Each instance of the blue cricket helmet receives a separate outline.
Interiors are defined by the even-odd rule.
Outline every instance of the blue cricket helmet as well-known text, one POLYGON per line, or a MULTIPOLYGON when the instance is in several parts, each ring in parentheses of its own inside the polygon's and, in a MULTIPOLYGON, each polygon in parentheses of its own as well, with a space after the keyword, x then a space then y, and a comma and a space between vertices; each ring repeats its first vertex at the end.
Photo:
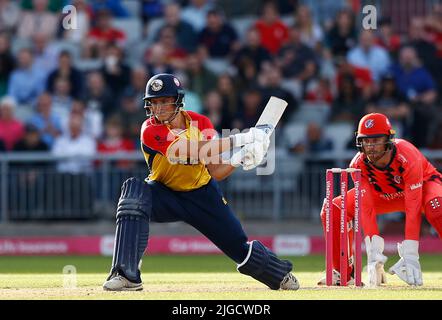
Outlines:
POLYGON ((184 105, 183 98, 184 100, 184 91, 178 78, 171 74, 163 73, 152 76, 146 84, 145 95, 143 99, 145 102, 146 108, 149 104, 149 99, 153 98, 162 97, 176 97, 176 104, 178 108, 182 108, 184 105))

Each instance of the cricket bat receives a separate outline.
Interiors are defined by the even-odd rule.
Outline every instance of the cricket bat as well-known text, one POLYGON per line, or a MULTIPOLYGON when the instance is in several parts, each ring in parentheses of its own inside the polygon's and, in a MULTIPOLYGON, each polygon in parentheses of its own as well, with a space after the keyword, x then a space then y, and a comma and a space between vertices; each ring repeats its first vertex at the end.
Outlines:
POLYGON ((278 98, 274 96, 271 96, 264 109, 260 117, 255 126, 255 127, 263 130, 270 136, 273 132, 284 112, 288 104, 285 100, 278 98))

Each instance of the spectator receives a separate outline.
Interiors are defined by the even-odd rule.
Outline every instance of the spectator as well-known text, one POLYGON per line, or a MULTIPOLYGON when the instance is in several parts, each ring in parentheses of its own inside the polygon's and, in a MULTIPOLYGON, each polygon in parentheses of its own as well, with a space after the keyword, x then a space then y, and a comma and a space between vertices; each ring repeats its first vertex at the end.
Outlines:
POLYGON ((69 81, 64 78, 56 78, 54 86, 54 92, 52 96, 52 107, 55 113, 59 115, 62 118, 67 118, 71 109, 72 105, 73 99, 69 94, 71 90, 69 81))
POLYGON ((303 169, 298 179, 299 191, 307 197, 312 204, 319 203, 325 198, 320 187, 323 180, 323 173, 327 169, 335 166, 332 160, 318 160, 315 155, 325 152, 329 152, 333 150, 333 142, 328 138, 324 136, 322 128, 319 124, 312 122, 307 125, 305 136, 297 143, 288 150, 294 154, 308 156, 304 161, 303 169), (304 182, 308 180, 308 184, 304 182))
POLYGON ((407 45, 411 46, 415 49, 420 60, 423 65, 429 70, 437 70, 438 68, 437 49, 425 27, 425 22, 424 18, 418 17, 414 17, 411 21, 409 26, 408 33, 408 40, 407 45))
POLYGON ((262 102, 263 104, 262 88, 254 85, 245 90, 243 93, 240 101, 241 103, 239 111, 232 123, 232 127, 241 130, 255 126, 255 125, 258 120, 263 108, 262 102))
POLYGON ((104 119, 111 115, 115 110, 117 101, 116 102, 113 94, 106 85, 102 74, 98 71, 94 71, 87 76, 87 80, 85 94, 83 98, 86 104, 86 108, 91 110, 95 110, 103 114, 104 119))
POLYGON ((145 88, 147 80, 151 77, 143 66, 137 66, 132 69, 130 79, 130 83, 128 84, 122 94, 128 97, 133 97, 137 99, 136 102, 140 109, 143 109, 144 105, 144 101, 139 97, 143 97, 145 93, 145 88))
POLYGON ((235 30, 224 18, 223 14, 220 9, 210 9, 207 15, 207 24, 198 35, 199 45, 203 47, 207 52, 210 58, 227 58, 236 52, 239 48, 238 36, 235 30))
POLYGON ((371 71, 365 67, 357 66, 353 65, 347 61, 344 57, 337 57, 335 60, 335 64, 337 68, 336 80, 335 82, 337 85, 338 90, 340 90, 345 77, 351 77, 355 82, 354 84, 357 88, 359 92, 365 99, 369 99, 371 96, 375 87, 371 71))
POLYGON ((30 39, 37 33, 43 34, 49 39, 54 39, 57 30, 58 22, 58 18, 55 14, 48 11, 48 0, 33 0, 33 10, 24 12, 20 20, 20 24, 18 30, 18 37, 23 38, 30 39))
POLYGON ((51 72, 48 77, 47 86, 47 91, 53 94, 55 85, 55 79, 62 78, 68 81, 70 86, 69 96, 76 98, 79 97, 83 89, 83 78, 81 72, 73 66, 71 54, 67 51, 62 51, 59 56, 58 61, 58 68, 51 72))
MULTIPOLYGON (((223 110, 228 113, 228 118, 233 118, 238 112, 238 105, 239 101, 238 100, 239 92, 241 91, 235 83, 233 77, 226 73, 219 75, 217 83, 216 88, 222 99, 222 104, 224 108, 223 110)), ((228 128, 232 128, 232 124, 230 123, 228 128)))
POLYGON ((147 28, 150 21, 155 18, 159 18, 163 16, 163 5, 162 0, 141 0, 140 6, 141 6, 140 10, 140 14, 143 24, 143 37, 147 36, 148 29, 147 28))
MULTIPOLYGON (((193 28, 191 24, 181 19, 181 8, 179 4, 171 2, 165 5, 164 12, 164 25, 160 28, 169 27, 174 29, 176 36, 177 41, 177 45, 182 48, 188 52, 192 52, 196 49, 197 43, 197 35, 193 28)), ((161 28, 155 38, 158 40, 161 28)))
POLYGON ((0 32, 15 33, 20 17, 21 12, 19 7, 14 1, 8 0, 0 0, 0 32))
POLYGON ((201 31, 206 25, 206 18, 207 14, 212 7, 211 3, 207 0, 190 0, 190 4, 183 9, 181 15, 182 19, 192 25, 194 29, 197 33, 201 31))
POLYGON ((301 41, 310 48, 315 50, 319 50, 324 36, 321 27, 313 21, 309 7, 305 5, 300 5, 297 9, 295 17, 295 20, 299 27, 301 35, 301 41))
POLYGON ((174 71, 173 67, 169 63, 168 58, 166 54, 166 50, 163 45, 158 43, 154 43, 146 52, 145 57, 145 62, 148 74, 152 75, 160 73, 168 73, 172 74, 174 71))
MULTIPOLYGON (((41 138, 39 129, 35 126, 31 124, 27 124, 24 129, 24 135, 22 139, 16 143, 13 150, 17 152, 45 152, 49 151, 49 147, 41 138)), ((33 161, 31 164, 26 162, 27 167, 35 168, 36 166, 40 166, 43 164, 33 161)))
POLYGON ((330 120, 334 122, 347 122, 351 124, 357 123, 362 115, 363 114, 364 102, 358 89, 355 83, 356 82, 354 77, 350 75, 345 75, 342 79, 341 85, 339 87, 338 94, 337 98, 333 101, 330 120))
MULTIPOLYGON (((103 130, 103 115, 100 111, 95 109, 87 108, 83 100, 78 99, 72 102, 71 115, 80 115, 83 119, 83 126, 82 131, 85 135, 93 137, 96 140, 101 138, 103 130)), ((62 124, 63 132, 67 132, 69 128, 69 117, 65 117, 62 124)))
POLYGON ((334 97, 331 88, 329 79, 325 78, 320 78, 309 86, 306 90, 305 101, 322 104, 326 104, 330 106, 333 102, 334 97))
POLYGON ((429 105, 435 102, 437 95, 434 82, 427 69, 421 65, 415 49, 407 45, 406 47, 402 48, 400 52, 399 63, 392 66, 391 69, 396 81, 399 91, 406 96, 409 101, 414 102, 420 102, 429 105))
POLYGON ((437 93, 434 81, 429 72, 421 64, 414 48, 408 46, 401 49, 400 52, 399 63, 392 66, 391 70, 394 76, 399 92, 405 96, 410 104, 412 110, 413 120, 411 128, 411 135, 413 143, 418 147, 424 147, 428 144, 429 134, 438 118, 439 111, 435 108, 435 104, 437 97, 437 93))
POLYGON ((44 93, 39 96, 36 107, 36 113, 30 118, 29 123, 34 126, 39 130, 43 142, 47 144, 51 148, 55 140, 62 132, 62 128, 61 117, 57 114, 53 112, 52 105, 52 99, 49 93, 44 93))
POLYGON ((112 17, 110 12, 106 9, 100 9, 96 14, 96 26, 91 29, 84 44, 84 54, 85 58, 90 58, 94 59, 103 57, 107 47, 111 44, 116 44, 123 47, 126 42, 126 36, 124 32, 112 26, 112 17))
MULTIPOLYGON (((131 152, 135 150, 134 143, 130 139, 124 138, 123 134, 124 132, 122 119, 118 116, 113 116, 106 121, 105 128, 104 137, 99 141, 97 151, 102 154, 111 154, 121 152, 131 152)), ((121 169, 125 169, 130 168, 133 164, 132 162, 125 160, 120 160, 116 162, 116 167, 121 169)))
POLYGON ((260 73, 263 63, 271 60, 270 52, 261 45, 261 41, 260 34, 256 28, 253 27, 248 29, 246 36, 246 40, 245 44, 241 47, 234 57, 233 62, 238 72, 238 76, 242 78, 245 82, 246 80, 247 67, 253 64, 257 73, 260 73))
POLYGON ((442 59, 442 3, 434 3, 433 6, 425 20, 425 24, 427 31, 428 29, 429 37, 430 41, 436 45, 437 51, 437 58, 442 59))
POLYGON ((368 103, 365 109, 365 113, 381 113, 386 115, 392 123, 393 127, 397 128, 399 132, 403 132, 402 136, 405 136, 405 133, 407 125, 407 120, 410 115, 410 110, 405 98, 399 91, 396 85, 395 80, 392 74, 385 74, 381 80, 379 93, 372 98, 368 103))
POLYGON ((115 45, 110 45, 106 50, 104 58, 104 64, 101 70, 105 82, 113 93, 116 98, 120 96, 123 90, 129 81, 131 69, 123 62, 123 53, 122 49, 115 45))
MULTIPOLYGON (((282 70, 282 74, 284 78, 293 80, 296 85, 301 88, 302 93, 304 88, 308 81, 312 79, 318 71, 317 68, 316 58, 312 49, 311 49, 301 42, 301 34, 298 26, 295 25, 290 28, 290 39, 281 49, 278 53, 277 62, 278 67, 282 70)), ((303 94, 298 92, 296 97, 300 98, 303 94)))
POLYGON ((276 5, 272 2, 268 2, 264 5, 261 16, 258 20, 255 25, 260 34, 261 42, 262 46, 266 48, 272 55, 276 54, 289 38, 289 31, 287 27, 280 19, 278 9, 276 5))
POLYGON ((52 156, 61 157, 57 162, 56 167, 58 172, 56 181, 62 181, 63 183, 56 184, 53 195, 55 200, 55 212, 68 212, 70 217, 90 217, 93 210, 93 195, 94 193, 91 174, 93 166, 93 163, 89 157, 94 156, 96 152, 96 143, 94 139, 82 131, 84 118, 80 115, 76 114, 71 114, 69 118, 69 131, 56 139, 52 151, 52 156), (65 202, 66 197, 70 200, 65 202))
POLYGON ((57 169, 59 172, 75 174, 89 172, 92 168, 92 163, 90 159, 84 159, 78 158, 84 156, 94 156, 96 149, 96 144, 94 138, 83 133, 82 129, 84 120, 82 116, 74 114, 69 117, 69 130, 63 135, 57 138, 52 149, 52 154, 55 156, 65 156, 70 158, 60 160, 57 165, 57 169))
POLYGON ((127 10, 121 2, 121 0, 90 0, 90 4, 94 12, 98 12, 103 9, 108 10, 112 15, 112 16, 120 18, 126 18, 130 16, 129 12, 127 10))
MULTIPOLYGON (((47 170, 50 166, 50 162, 34 160, 31 157, 31 161, 21 162, 12 162, 11 167, 14 173, 11 177, 10 184, 14 186, 11 202, 15 210, 25 213, 26 218, 20 213, 20 217, 27 219, 31 216, 40 214, 44 209, 44 195, 48 187, 46 182, 48 174, 47 170), (37 194, 42 195, 37 198, 37 194)), ((26 124, 23 137, 14 147, 13 152, 48 152, 49 148, 42 140, 38 129, 30 124, 26 124)))
POLYGON ((46 35, 41 33, 35 33, 32 38, 33 42, 34 66, 34 68, 38 69, 40 73, 44 75, 45 79, 45 84, 49 74, 56 68, 57 64, 57 59, 59 55, 59 49, 53 43, 49 43, 46 35))
POLYGON ((220 136, 222 137, 223 129, 230 129, 231 124, 231 120, 228 112, 225 111, 226 107, 223 103, 222 98, 219 92, 215 90, 212 90, 207 93, 204 99, 204 110, 203 114, 207 116, 220 136))
POLYGON ((377 82, 380 80, 381 75, 387 71, 390 65, 390 59, 387 51, 383 48, 375 44, 375 40, 373 32, 370 30, 363 30, 360 35, 359 40, 359 45, 348 52, 347 57, 349 63, 356 66, 368 68, 371 72, 373 76, 374 81, 377 82))
POLYGON ((86 38, 89 32, 93 16, 93 12, 92 9, 86 0, 72 0, 72 5, 76 8, 76 12, 77 26, 82 26, 75 29, 74 28, 70 29, 62 29, 63 34, 63 38, 75 44, 80 45, 86 38))
POLYGON ((351 50, 357 43, 357 35, 355 25, 355 19, 353 13, 348 9, 343 9, 338 13, 334 23, 331 29, 327 33, 325 37, 325 45, 331 52, 335 56, 346 56, 349 50, 351 50))
POLYGON ((188 56, 186 62, 187 70, 186 74, 188 78, 188 89, 194 92, 199 95, 201 101, 205 95, 209 90, 213 89, 216 85, 217 79, 216 75, 206 68, 203 63, 203 59, 199 53, 193 53, 188 56))
POLYGON ((176 77, 180 79, 182 87, 186 88, 185 99, 185 109, 191 111, 199 113, 201 113, 203 108, 203 100, 201 96, 197 93, 192 90, 189 86, 189 80, 187 74, 183 72, 179 72, 175 73, 176 77))
POLYGON ((396 59, 399 49, 401 45, 401 39, 399 34, 395 33, 393 29, 392 23, 390 18, 383 18, 378 22, 379 26, 379 32, 375 40, 376 44, 382 47, 388 51, 392 59, 396 59))
POLYGON ((164 49, 166 62, 175 69, 179 70, 183 70, 185 67, 185 59, 188 53, 182 48, 178 46, 175 33, 174 28, 170 27, 165 27, 161 30, 159 38, 158 43, 161 44, 164 49))
MULTIPOLYGON (((432 75, 440 93, 442 90, 442 24, 441 20, 442 16, 442 4, 435 3, 433 6, 433 9, 425 19, 426 39, 433 45, 434 43, 435 52, 431 51, 418 52, 419 58, 420 56, 422 62, 427 69, 432 75), (427 57, 423 57, 422 53, 426 56, 427 57)), ((438 97, 441 104, 442 102, 442 96, 438 97)))
POLYGON ((263 87, 264 99, 262 100, 267 101, 271 96, 275 96, 284 100, 288 103, 287 107, 280 121, 283 126, 290 118, 297 109, 298 105, 297 101, 290 91, 284 88, 281 69, 274 65, 270 65, 262 71, 262 77, 261 86, 263 87))
POLYGON ((329 139, 323 136, 323 132, 320 125, 312 122, 308 124, 305 137, 299 142, 290 148, 290 151, 299 154, 315 154, 326 151, 331 151, 333 148, 333 142, 329 139))
POLYGON ((18 66, 10 75, 8 86, 8 95, 12 96, 19 104, 32 104, 43 91, 45 87, 45 74, 33 66, 33 55, 30 49, 24 48, 18 52, 18 66))
POLYGON ((1 32, 0 35, 0 97, 6 94, 8 90, 8 82, 10 75, 14 69, 15 61, 13 56, 11 52, 11 48, 10 39, 6 32, 1 32))
POLYGON ((15 118, 14 113, 16 106, 16 101, 12 97, 4 96, 0 101, 0 141, 2 141, 6 150, 8 151, 13 149, 14 145, 21 139, 24 133, 24 127, 21 121, 15 118))
POLYGON ((146 112, 139 104, 141 99, 140 96, 135 96, 126 92, 121 99, 121 106, 116 113, 123 122, 124 136, 132 141, 138 150, 140 147, 140 128, 143 122, 146 118, 146 112))

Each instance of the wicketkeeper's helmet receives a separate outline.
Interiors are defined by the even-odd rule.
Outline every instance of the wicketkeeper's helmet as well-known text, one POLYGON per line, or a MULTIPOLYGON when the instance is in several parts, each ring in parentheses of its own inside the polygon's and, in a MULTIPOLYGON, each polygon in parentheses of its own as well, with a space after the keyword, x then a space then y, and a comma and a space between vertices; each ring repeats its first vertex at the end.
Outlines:
POLYGON ((395 133, 395 130, 393 130, 389 120, 384 114, 378 113, 371 113, 364 116, 360 121, 358 126, 358 130, 359 131, 355 132, 356 138, 356 146, 358 150, 362 152, 362 138, 374 138, 379 137, 386 136, 388 137, 387 144, 387 148, 391 148, 393 145, 393 141, 395 133))

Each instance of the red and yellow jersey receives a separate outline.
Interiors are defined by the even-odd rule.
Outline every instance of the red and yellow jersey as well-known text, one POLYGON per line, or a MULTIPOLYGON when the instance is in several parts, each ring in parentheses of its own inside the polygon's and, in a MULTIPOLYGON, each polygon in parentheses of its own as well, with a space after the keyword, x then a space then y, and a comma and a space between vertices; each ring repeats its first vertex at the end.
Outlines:
POLYGON ((202 115, 189 111, 182 111, 186 121, 186 129, 179 132, 172 131, 168 125, 162 124, 157 122, 154 117, 151 117, 144 122, 141 129, 141 145, 144 156, 150 172, 148 179, 160 182, 175 191, 189 191, 197 189, 205 185, 210 181, 211 177, 205 165, 201 162, 195 163, 191 163, 189 159, 170 159, 166 158, 169 147, 179 139, 185 139, 198 141, 211 140, 216 134, 212 124, 208 118, 202 115))
MULTIPOLYGON (((440 179, 441 175, 434 167, 416 147, 408 141, 401 139, 395 139, 390 163, 384 168, 379 168, 370 163, 365 155, 361 152, 356 155, 351 162, 350 167, 361 169, 361 190, 371 197, 371 201, 375 201, 380 198, 384 201, 399 201, 403 199, 406 217, 406 236, 409 240, 418 238, 420 228, 421 214, 423 182, 433 180, 440 179)), ((364 208, 362 208, 362 213, 364 216, 364 208)), ((370 214, 368 210, 366 214, 370 214)))

